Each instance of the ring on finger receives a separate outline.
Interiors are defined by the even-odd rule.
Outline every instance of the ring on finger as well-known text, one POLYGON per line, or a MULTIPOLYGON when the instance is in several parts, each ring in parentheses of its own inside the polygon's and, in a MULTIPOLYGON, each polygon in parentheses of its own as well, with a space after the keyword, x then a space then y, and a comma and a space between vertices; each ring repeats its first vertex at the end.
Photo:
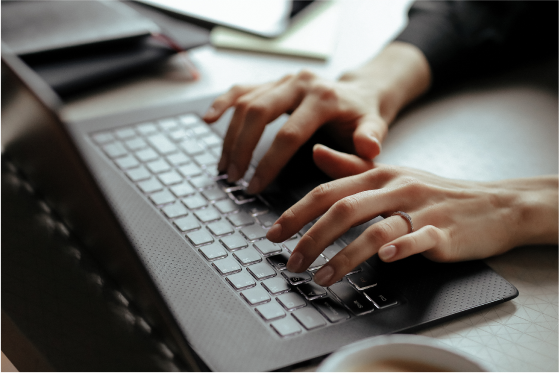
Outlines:
POLYGON ((396 211, 390 216, 394 216, 397 215, 402 217, 409 223, 410 229, 410 233, 414 232, 414 228, 412 219, 410 215, 405 212, 401 211, 396 211))

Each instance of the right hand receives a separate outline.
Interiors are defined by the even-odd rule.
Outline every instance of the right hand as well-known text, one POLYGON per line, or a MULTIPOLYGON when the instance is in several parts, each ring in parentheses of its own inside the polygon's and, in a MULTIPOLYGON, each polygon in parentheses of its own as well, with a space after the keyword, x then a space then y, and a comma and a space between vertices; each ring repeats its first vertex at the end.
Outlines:
POLYGON ((223 150, 218 166, 218 171, 227 173, 229 181, 235 181, 241 178, 247 170, 254 150, 263 132, 266 125, 285 113, 291 113, 290 117, 277 134, 271 146, 260 162, 246 191, 254 194, 262 191, 278 174, 301 145, 305 143, 321 126, 326 126, 331 135, 349 152, 357 154, 361 158, 371 160, 380 153, 382 141, 388 130, 387 119, 380 114, 380 99, 375 90, 357 80, 343 79, 335 82, 327 81, 307 71, 302 71, 296 75, 288 75, 277 81, 259 85, 247 86, 235 86, 226 93, 215 100, 203 119, 208 123, 212 123, 219 119, 228 108, 234 107, 235 111, 224 139, 223 150))

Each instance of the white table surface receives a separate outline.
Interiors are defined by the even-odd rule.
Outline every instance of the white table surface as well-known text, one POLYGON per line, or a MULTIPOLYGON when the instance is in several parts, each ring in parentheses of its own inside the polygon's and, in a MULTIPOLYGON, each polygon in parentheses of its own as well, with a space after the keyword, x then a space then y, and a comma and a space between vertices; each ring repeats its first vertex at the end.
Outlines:
MULTIPOLYGON (((421 102, 397 118, 378 161, 420 168, 443 176, 462 179, 489 180, 557 173, 557 78, 550 82, 544 72, 558 68, 555 63, 542 69, 517 70, 491 80, 474 81, 443 96, 421 102)), ((228 50, 217 50, 210 46, 198 47, 188 54, 201 73, 199 81, 184 81, 176 60, 170 62, 166 69, 113 85, 73 100, 65 106, 64 113, 71 120, 78 120, 145 107, 170 103, 222 92, 237 83, 258 83, 276 79, 288 73, 295 73, 303 67, 333 80, 343 72, 364 62, 373 56, 404 27, 409 0, 390 1, 380 0, 340 0, 339 38, 332 58, 325 62, 307 59, 275 56, 228 50)), ((558 254, 557 246, 517 248, 505 254, 485 261, 519 289, 520 296, 512 301, 447 322, 420 332, 479 360, 492 369, 502 371, 558 371, 558 254)))

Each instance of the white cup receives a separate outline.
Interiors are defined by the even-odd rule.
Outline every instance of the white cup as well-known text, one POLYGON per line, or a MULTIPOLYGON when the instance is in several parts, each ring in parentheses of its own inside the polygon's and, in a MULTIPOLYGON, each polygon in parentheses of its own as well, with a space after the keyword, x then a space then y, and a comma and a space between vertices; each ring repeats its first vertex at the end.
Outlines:
POLYGON ((465 371, 476 372, 489 371, 480 363, 474 361, 458 352, 442 346, 436 340, 426 337, 414 335, 397 334, 395 335, 381 336, 369 338, 346 346, 333 353, 321 363, 317 370, 321 372, 360 371, 465 371))

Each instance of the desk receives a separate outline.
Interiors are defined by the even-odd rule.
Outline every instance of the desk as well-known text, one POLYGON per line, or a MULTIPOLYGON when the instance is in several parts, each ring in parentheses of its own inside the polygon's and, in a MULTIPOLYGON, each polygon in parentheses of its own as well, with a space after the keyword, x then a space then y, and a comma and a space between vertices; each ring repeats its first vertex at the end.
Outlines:
MULTIPOLYGON (((550 67, 554 77, 550 80, 533 68, 528 69, 532 76, 523 70, 505 74, 490 81, 482 80, 459 87, 442 97, 431 97, 417 104, 398 118, 385 143, 383 152, 378 161, 417 167, 448 177, 487 180, 526 176, 557 172, 557 62, 550 67)), ((114 85, 68 103, 63 113, 69 120, 80 120, 100 115, 219 93, 236 83, 257 83, 276 79, 280 76, 306 68, 332 80, 344 71, 364 62, 379 51, 405 25, 405 10, 410 1, 340 1, 341 23, 337 48, 333 57, 325 63, 310 60, 219 50, 206 45, 190 52, 191 59, 199 67, 202 78, 195 82, 183 82, 176 78, 180 71, 171 64, 163 74, 146 75, 136 80, 114 85)), ((520 290, 520 296, 512 301, 418 332, 474 356, 495 370, 514 371, 558 371, 558 308, 557 246, 517 248, 506 254, 487 260, 488 264, 520 290)))

